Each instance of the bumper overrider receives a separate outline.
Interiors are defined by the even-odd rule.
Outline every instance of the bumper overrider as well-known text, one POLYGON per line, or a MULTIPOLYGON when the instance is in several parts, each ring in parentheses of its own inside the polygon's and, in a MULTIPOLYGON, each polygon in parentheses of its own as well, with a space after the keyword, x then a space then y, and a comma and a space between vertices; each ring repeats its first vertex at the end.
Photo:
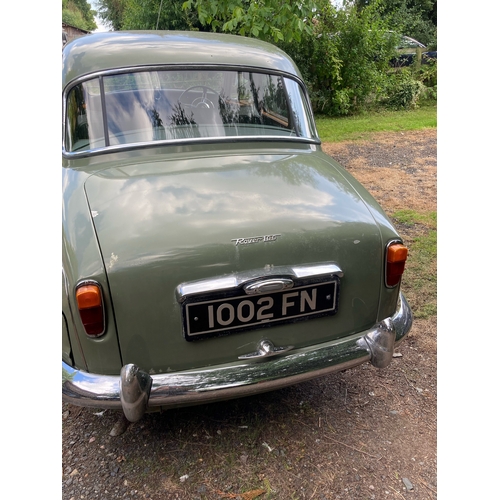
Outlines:
POLYGON ((407 334, 412 326, 412 314, 404 295, 400 294, 397 311, 393 316, 385 319, 370 329, 344 338, 306 348, 293 350, 258 361, 250 360, 246 363, 230 364, 180 372, 150 375, 134 364, 124 365, 119 376, 93 374, 75 369, 62 361, 63 378, 62 389, 63 400, 79 406, 115 409, 122 409, 127 419, 132 422, 138 421, 146 411, 161 407, 165 408, 193 405, 251 395, 276 389, 353 367, 368 361, 377 368, 383 368, 389 365, 393 356, 394 349, 407 334))

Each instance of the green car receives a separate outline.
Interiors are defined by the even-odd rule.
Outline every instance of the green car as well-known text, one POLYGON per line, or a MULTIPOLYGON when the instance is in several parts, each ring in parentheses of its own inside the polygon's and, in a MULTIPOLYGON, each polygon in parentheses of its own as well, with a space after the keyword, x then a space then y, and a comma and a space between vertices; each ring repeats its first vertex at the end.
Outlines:
POLYGON ((63 210, 62 221, 62 336, 63 400, 79 406, 121 409, 129 421, 137 421, 145 412, 228 399, 272 390, 368 362, 381 369, 390 363, 394 350, 411 328, 412 313, 399 287, 408 251, 390 221, 376 201, 346 170, 322 151, 305 85, 295 64, 284 52, 269 44, 245 37, 191 32, 116 32, 87 35, 64 46, 62 57, 63 137, 62 160, 63 210))

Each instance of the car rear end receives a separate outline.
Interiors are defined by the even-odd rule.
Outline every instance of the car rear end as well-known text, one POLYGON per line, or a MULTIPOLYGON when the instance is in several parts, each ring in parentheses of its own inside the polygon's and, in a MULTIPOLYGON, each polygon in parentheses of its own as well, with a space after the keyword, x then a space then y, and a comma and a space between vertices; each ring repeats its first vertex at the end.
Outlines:
POLYGON ((399 289, 407 251, 387 216, 366 190, 337 163, 321 151, 305 88, 298 75, 264 67, 197 65, 187 66, 116 69, 80 78, 65 87, 66 130, 63 177, 63 397, 76 404, 123 409, 128 420, 137 421, 145 411, 243 396, 274 389, 370 361, 380 369, 390 363, 394 348, 411 327, 411 312, 399 289))

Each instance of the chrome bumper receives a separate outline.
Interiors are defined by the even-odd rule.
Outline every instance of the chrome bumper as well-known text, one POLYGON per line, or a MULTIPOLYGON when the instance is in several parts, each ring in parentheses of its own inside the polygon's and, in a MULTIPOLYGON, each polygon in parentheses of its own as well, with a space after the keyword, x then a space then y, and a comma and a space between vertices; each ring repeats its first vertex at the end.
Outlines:
POLYGON ((259 362, 251 361, 244 363, 222 365, 198 370, 152 375, 148 374, 132 363, 122 368, 120 376, 97 375, 77 370, 62 362, 63 377, 62 392, 64 401, 80 406, 115 409, 122 409, 127 419, 133 422, 139 420, 147 410, 156 407, 173 407, 194 405, 260 393, 291 385, 320 376, 354 367, 368 361, 377 368, 385 368, 391 361, 395 347, 406 335, 412 326, 412 314, 405 297, 401 294, 396 313, 368 330, 337 340, 301 349, 293 350, 281 356, 276 356, 259 362))

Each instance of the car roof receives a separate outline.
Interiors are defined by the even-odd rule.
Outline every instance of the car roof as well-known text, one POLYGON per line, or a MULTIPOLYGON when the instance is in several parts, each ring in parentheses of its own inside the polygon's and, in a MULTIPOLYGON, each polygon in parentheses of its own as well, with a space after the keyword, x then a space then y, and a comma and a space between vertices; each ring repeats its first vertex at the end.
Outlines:
POLYGON ((402 39, 410 42, 418 46, 418 47, 425 48, 425 45, 415 39, 405 35, 401 36, 402 39))
POLYGON ((200 32, 162 31, 129 31, 119 32, 96 33, 78 38, 64 47, 63 58, 62 85, 63 89, 73 80, 97 72, 122 68, 157 65, 173 65, 186 64, 244 66, 289 73, 300 77, 300 73, 296 65, 288 55, 273 45, 256 39, 241 36, 200 32))

